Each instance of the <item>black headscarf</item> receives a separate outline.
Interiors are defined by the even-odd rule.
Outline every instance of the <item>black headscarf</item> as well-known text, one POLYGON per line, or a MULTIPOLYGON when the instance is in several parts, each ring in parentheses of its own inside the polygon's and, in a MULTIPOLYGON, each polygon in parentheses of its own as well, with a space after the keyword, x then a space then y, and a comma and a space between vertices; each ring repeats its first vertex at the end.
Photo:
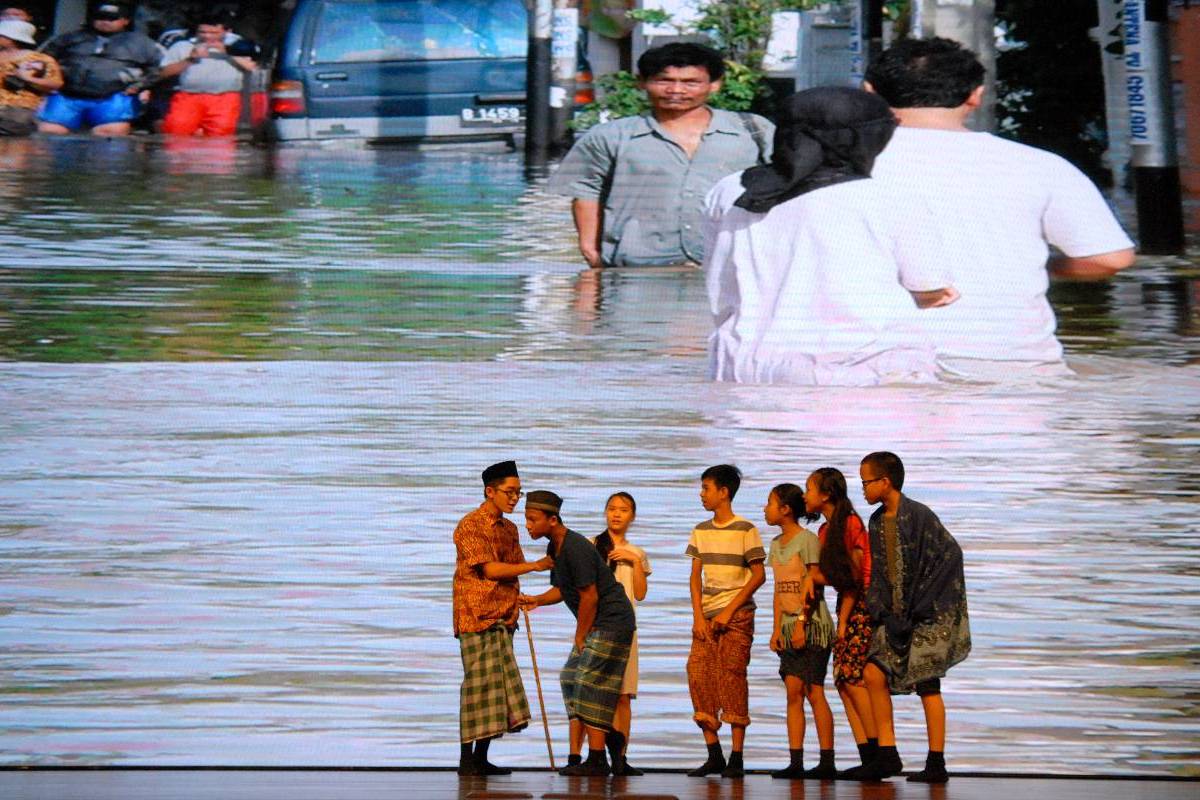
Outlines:
POLYGON ((747 169, 741 177, 746 190, 734 205, 758 213, 766 212, 776 205, 808 192, 835 184, 869 177, 875 159, 889 141, 897 123, 887 103, 877 95, 849 87, 819 87, 795 93, 782 102, 774 138, 771 163, 747 169))

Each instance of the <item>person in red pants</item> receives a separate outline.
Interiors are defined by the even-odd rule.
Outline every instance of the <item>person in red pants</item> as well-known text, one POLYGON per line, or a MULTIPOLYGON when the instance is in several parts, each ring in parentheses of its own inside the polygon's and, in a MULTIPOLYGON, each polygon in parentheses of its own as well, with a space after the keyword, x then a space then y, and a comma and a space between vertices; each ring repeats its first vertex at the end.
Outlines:
POLYGON ((254 70, 256 65, 253 56, 257 48, 230 31, 222 14, 211 13, 200 17, 193 37, 174 43, 163 57, 160 75, 164 79, 178 77, 179 87, 171 99, 162 130, 169 135, 191 136, 200 133, 209 137, 234 136, 241 110, 241 93, 245 76, 254 70))

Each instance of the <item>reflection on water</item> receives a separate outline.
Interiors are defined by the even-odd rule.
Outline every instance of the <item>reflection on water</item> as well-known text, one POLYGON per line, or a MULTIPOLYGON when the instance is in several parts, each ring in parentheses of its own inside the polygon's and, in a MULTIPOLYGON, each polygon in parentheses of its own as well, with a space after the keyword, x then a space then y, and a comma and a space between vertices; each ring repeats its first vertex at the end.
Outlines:
MULTIPOLYGON (((1076 377, 1049 382, 820 391, 707 384, 704 378, 704 289, 696 272, 577 273, 563 203, 543 195, 512 154, 168 148, 147 142, 0 142, 0 194, 6 201, 0 293, 0 588, 0 763, 453 764, 456 757, 458 648, 449 633, 450 530, 478 498, 477 469, 516 456, 527 486, 559 490, 570 526, 598 532, 604 497, 628 488, 640 502, 634 537, 655 562, 648 601, 639 606, 643 669, 630 759, 641 765, 691 766, 703 757, 686 694, 688 530, 702 515, 695 482, 704 465, 733 459, 748 475, 735 507, 756 521, 768 487, 828 463, 851 473, 864 451, 892 447, 909 463, 909 491, 940 513, 966 550, 975 653, 947 679, 951 769, 1193 774, 1200 752, 1198 499, 1200 320, 1195 266, 1150 261, 1107 286, 1056 286, 1054 298, 1076 377)), ((782 764, 785 754, 783 694, 767 644, 769 585, 760 603, 747 756, 752 769, 782 764)), ((565 725, 555 677, 574 626, 565 608, 546 608, 532 618, 557 752, 565 751, 565 725)), ((901 753, 918 765, 925 737, 916 700, 897 701, 901 753)), ((532 730, 497 744, 497 760, 533 767, 546 759, 540 732, 532 730)), ((835 699, 839 758, 851 764, 854 751, 835 699)), ((534 693, 524 635, 517 652, 534 693)))

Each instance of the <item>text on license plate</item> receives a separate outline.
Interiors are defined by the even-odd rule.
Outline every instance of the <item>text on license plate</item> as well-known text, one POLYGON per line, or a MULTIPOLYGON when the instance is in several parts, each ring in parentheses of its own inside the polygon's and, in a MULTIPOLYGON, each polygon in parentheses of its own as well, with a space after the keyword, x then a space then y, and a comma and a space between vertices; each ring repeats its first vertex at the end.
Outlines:
POLYGON ((514 106, 489 106, 485 107, 463 108, 461 114, 462 124, 466 126, 488 126, 520 123, 523 119, 522 108, 514 106))

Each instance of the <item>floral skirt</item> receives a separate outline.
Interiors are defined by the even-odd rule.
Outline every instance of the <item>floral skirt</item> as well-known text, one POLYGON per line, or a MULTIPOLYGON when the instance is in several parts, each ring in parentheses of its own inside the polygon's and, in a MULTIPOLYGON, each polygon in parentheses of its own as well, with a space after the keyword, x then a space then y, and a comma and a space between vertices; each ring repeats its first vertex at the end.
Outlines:
POLYGON ((834 684, 843 683, 859 686, 863 685, 863 671, 867 663, 867 658, 872 636, 872 625, 861 594, 850 613, 845 636, 834 641, 832 646, 833 654, 834 684))

